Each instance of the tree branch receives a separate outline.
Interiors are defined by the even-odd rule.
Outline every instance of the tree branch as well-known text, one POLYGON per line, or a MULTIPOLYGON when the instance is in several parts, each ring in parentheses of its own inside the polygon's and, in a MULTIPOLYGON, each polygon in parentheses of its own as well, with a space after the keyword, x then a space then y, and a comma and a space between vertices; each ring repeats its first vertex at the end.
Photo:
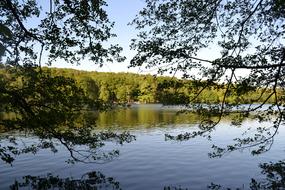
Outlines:
POLYGON ((6 0, 7 6, 11 11, 13 15, 18 23, 20 27, 25 33, 28 36, 35 39, 36 40, 42 44, 44 44, 44 42, 40 39, 39 39, 37 35, 34 34, 29 31, 28 30, 24 25, 19 16, 17 13, 17 12, 11 1, 12 0, 6 0))
POLYGON ((210 63, 214 65, 217 65, 223 68, 228 69, 265 69, 276 68, 281 66, 281 67, 285 66, 284 60, 282 60, 279 64, 263 65, 249 66, 251 65, 228 65, 218 64, 217 62, 208 60, 206 59, 199 58, 197 57, 187 56, 188 59, 193 59, 198 61, 210 63))

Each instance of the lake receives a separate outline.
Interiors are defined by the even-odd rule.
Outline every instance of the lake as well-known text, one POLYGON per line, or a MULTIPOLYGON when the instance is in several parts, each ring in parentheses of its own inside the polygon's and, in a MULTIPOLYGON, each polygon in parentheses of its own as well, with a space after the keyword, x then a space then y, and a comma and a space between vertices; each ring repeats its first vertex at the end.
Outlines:
MULTIPOLYGON (((154 189, 206 189, 211 183, 218 184, 225 188, 234 188, 249 189, 250 184, 252 177, 256 180, 264 180, 266 176, 261 173, 260 163, 276 162, 284 159, 285 133, 283 127, 280 128, 279 133, 275 136, 274 143, 269 151, 260 155, 252 156, 249 149, 241 151, 237 151, 226 154, 220 158, 210 158, 207 154, 213 151, 211 148, 213 144, 223 146, 233 143, 232 139, 239 136, 249 127, 255 128, 261 125, 268 125, 268 123, 261 124, 254 120, 250 119, 245 119, 240 127, 232 126, 230 118, 224 118, 212 133, 212 138, 210 142, 207 138, 199 137, 185 141, 165 141, 165 134, 175 135, 181 133, 195 131, 200 118, 198 114, 176 114, 180 107, 164 107, 158 104, 153 105, 135 105, 129 108, 123 108, 101 113, 96 115, 97 121, 97 131, 112 131, 119 132, 128 131, 136 137, 136 140, 123 145, 110 143, 103 148, 107 150, 117 148, 120 152, 119 156, 107 162, 89 163, 79 163, 71 164, 66 162, 69 158, 68 151, 59 144, 58 147, 59 151, 56 154, 48 150, 42 150, 35 154, 22 154, 17 157, 12 166, 1 162, 0 169, 0 189, 8 189, 16 181, 20 182, 24 181, 23 177, 28 175, 37 176, 44 178, 51 175, 60 178, 83 179, 86 173, 97 171, 119 183, 121 189, 139 190, 154 189)), ((24 143, 36 142, 38 138, 33 136, 20 134, 16 132, 9 132, 9 135, 20 136, 24 143)), ((103 189, 114 189, 111 185, 100 186, 103 189)), ((32 189, 32 186, 23 188, 24 189, 32 189)), ((8 134, 2 134, 3 137, 8 134)), ((1 143, 5 144, 5 140, 1 143)))

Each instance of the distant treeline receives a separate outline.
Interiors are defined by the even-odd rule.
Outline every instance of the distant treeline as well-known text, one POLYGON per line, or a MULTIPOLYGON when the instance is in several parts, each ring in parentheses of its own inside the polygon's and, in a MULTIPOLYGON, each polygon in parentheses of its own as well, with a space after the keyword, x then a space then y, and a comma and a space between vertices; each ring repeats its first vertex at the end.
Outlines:
MULTIPOLYGON (((222 102, 224 98, 224 94, 226 90, 226 86, 219 84, 213 84, 209 85, 207 82, 203 81, 198 82, 196 81, 177 79, 178 78, 160 76, 156 77, 149 74, 145 75, 129 73, 94 72, 81 71, 72 69, 63 69, 53 68, 50 72, 54 75, 61 75, 75 79, 78 83, 85 91, 88 96, 93 99, 100 99, 105 102, 126 103, 138 102, 141 103, 152 103, 175 104, 186 104, 190 102, 199 103, 218 103, 222 102)), ((226 99, 227 103, 260 103, 266 100, 272 92, 272 90, 259 87, 254 87, 242 84, 243 85, 234 85, 228 90, 226 99)), ((274 100, 274 96, 271 96, 266 102, 271 104, 274 100)))
MULTIPOLYGON (((89 97, 94 100, 101 100, 108 103, 131 103, 135 102, 144 103, 182 104, 192 103, 221 103, 224 99, 224 95, 226 90, 226 86, 222 84, 210 84, 205 81, 195 81, 178 79, 173 77, 167 77, 161 76, 155 77, 151 75, 145 75, 130 73, 93 72, 82 71, 73 69, 43 68, 43 72, 50 72, 51 75, 56 76, 63 76, 72 78, 80 85, 89 97)), ((259 103, 265 101, 267 98, 267 103, 272 103, 274 100, 274 96, 268 98, 272 91, 272 90, 259 87, 254 87, 243 84, 241 85, 234 85, 229 89, 227 90, 226 103, 259 103)), ((2 67, 0 73, 4 74, 6 70, 2 67)))

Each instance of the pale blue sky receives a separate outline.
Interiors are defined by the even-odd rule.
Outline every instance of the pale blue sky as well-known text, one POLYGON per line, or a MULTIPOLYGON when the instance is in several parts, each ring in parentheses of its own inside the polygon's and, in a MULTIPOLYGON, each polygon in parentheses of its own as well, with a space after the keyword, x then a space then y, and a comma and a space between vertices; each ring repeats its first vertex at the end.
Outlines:
MULTIPOLYGON (((112 33, 118 34, 116 38, 110 39, 108 43, 113 44, 119 44, 123 49, 122 55, 127 57, 126 61, 122 63, 104 63, 103 68, 87 60, 82 60, 80 65, 74 65, 61 61, 56 62, 52 64, 52 67, 67 68, 72 68, 82 70, 92 71, 111 72, 131 72, 143 74, 147 73, 156 74, 156 69, 146 70, 143 68, 128 68, 131 58, 135 55, 135 51, 131 51, 129 46, 132 38, 136 38, 138 32, 134 27, 127 24, 132 21, 138 13, 145 5, 144 0, 106 0, 108 6, 104 8, 108 12, 109 19, 115 23, 112 33)), ((212 60, 216 58, 220 57, 220 49, 216 42, 207 48, 199 51, 197 57, 203 59, 212 60)), ((39 2, 43 9, 49 9, 49 1, 45 0, 39 2)), ((39 23, 33 20, 33 22, 25 24, 35 27, 39 23)), ((179 77, 179 73, 175 75, 179 77)))
MULTIPOLYGON (((144 0, 105 0, 109 4, 106 8, 110 20, 115 22, 113 33, 117 34, 116 38, 109 40, 110 43, 115 44, 119 44, 123 49, 122 55, 127 57, 126 61, 122 63, 105 63, 103 67, 100 67, 91 62, 84 60, 79 66, 60 62, 61 63, 54 63, 51 67, 72 68, 82 70, 92 71, 109 72, 131 72, 143 74, 149 73, 156 74, 156 70, 146 70, 143 68, 128 68, 129 62, 131 58, 135 55, 135 51, 131 51, 129 46, 132 38, 135 38, 138 32, 133 25, 131 26, 127 24, 132 21, 145 4, 144 0)), ((201 58, 208 59, 210 60, 218 57, 220 53, 217 46, 212 47, 200 51, 198 55, 201 58)), ((176 76, 179 76, 179 73, 176 73, 176 76)))
POLYGON ((89 61, 84 61, 78 66, 65 63, 66 64, 53 64, 52 67, 63 67, 72 68, 91 71, 95 71, 118 72, 139 72, 139 68, 135 68, 129 69, 127 67, 131 58, 136 52, 130 50, 129 46, 131 39, 136 37, 137 32, 134 28, 134 26, 129 26, 128 23, 132 21, 137 13, 144 7, 144 0, 107 0, 108 6, 106 9, 110 20, 115 22, 115 25, 113 29, 113 33, 117 34, 117 38, 111 39, 109 43, 119 44, 124 49, 122 55, 126 56, 127 60, 122 63, 107 63, 101 68, 93 63, 87 62, 89 61))

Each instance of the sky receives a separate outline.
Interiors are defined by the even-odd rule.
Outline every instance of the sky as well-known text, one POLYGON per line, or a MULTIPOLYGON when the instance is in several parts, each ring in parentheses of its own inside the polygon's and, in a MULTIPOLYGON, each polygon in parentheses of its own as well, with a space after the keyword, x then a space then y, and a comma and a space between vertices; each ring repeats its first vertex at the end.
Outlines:
MULTIPOLYGON (((123 49, 122 55, 127 58, 124 62, 104 63, 102 67, 91 62, 87 60, 83 60, 80 65, 74 65, 66 63, 53 63, 52 67, 65 68, 71 68, 81 70, 91 71, 108 72, 129 72, 141 74, 157 74, 157 71, 153 68, 149 70, 142 68, 134 67, 136 68, 128 68, 130 60, 134 56, 136 52, 134 50, 130 50, 129 46, 131 42, 131 39, 135 38, 139 31, 135 30, 135 26, 128 25, 145 5, 145 0, 106 0, 108 6, 104 8, 107 11, 110 21, 116 22, 112 31, 117 37, 109 40, 109 44, 119 44, 123 49)), ((198 57, 203 59, 212 60, 219 57, 220 53, 217 46, 215 45, 203 50, 198 51, 198 57)), ((180 77, 181 73, 176 73, 175 77, 180 77)), ((167 74, 165 74, 171 76, 173 75, 167 74)))
MULTIPOLYGON (((54 62, 51 67, 66 68, 71 68, 81 70, 89 71, 110 72, 131 72, 141 74, 157 74, 157 71, 152 68, 150 70, 146 70, 143 68, 134 67, 136 68, 128 68, 130 61, 136 52, 134 50, 130 50, 131 39, 135 39, 139 31, 135 29, 135 26, 128 25, 145 6, 145 0, 105 0, 109 6, 104 7, 108 15, 110 21, 113 21, 115 24, 112 32, 118 36, 109 40, 107 44, 119 44, 123 49, 121 55, 127 58, 124 62, 104 63, 102 67, 88 60, 89 59, 82 60, 80 65, 73 65, 62 61, 54 62)), ((208 60, 213 60, 220 57, 220 47, 216 44, 218 43, 214 43, 209 45, 206 49, 199 50, 197 57, 208 60)), ((45 0, 46 1, 39 1, 39 5, 46 11, 49 11, 49 1, 45 0)), ((24 23, 31 27, 36 27, 40 23, 33 20, 33 22, 24 23)), ((183 75, 180 73, 176 73, 176 78, 183 75)), ((45 51, 42 58, 44 63, 45 55, 44 57, 45 51)), ((243 70, 241 73, 244 74, 243 70)))
POLYGON ((66 64, 53 64, 52 67, 71 68, 90 71, 113 72, 132 72, 136 73, 143 72, 138 68, 128 68, 129 63, 131 58, 135 55, 135 51, 131 51, 129 47, 132 38, 135 38, 138 31, 136 31, 134 27, 127 24, 132 21, 135 17, 138 12, 144 7, 144 0, 107 0, 108 7, 105 9, 107 12, 110 20, 116 22, 112 31, 118 36, 115 38, 108 41, 113 44, 119 44, 123 49, 122 55, 126 56, 126 61, 119 63, 113 62, 115 63, 105 63, 103 67, 98 66, 93 63, 86 61, 79 65, 73 65, 65 63, 66 64))

